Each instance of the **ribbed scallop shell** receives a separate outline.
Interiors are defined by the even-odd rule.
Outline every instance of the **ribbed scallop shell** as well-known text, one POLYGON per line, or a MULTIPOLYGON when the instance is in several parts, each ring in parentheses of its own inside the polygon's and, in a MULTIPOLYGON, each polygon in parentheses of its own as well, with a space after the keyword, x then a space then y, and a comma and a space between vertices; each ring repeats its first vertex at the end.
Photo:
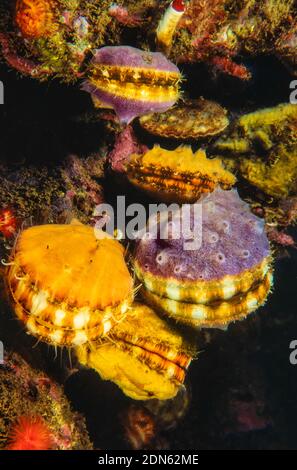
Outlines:
POLYGON ((80 344, 107 334, 115 322, 123 317, 132 298, 133 284, 124 259, 122 246, 116 241, 108 238, 96 239, 93 228, 81 225, 44 225, 29 228, 23 232, 18 240, 12 264, 7 273, 7 280, 17 315, 26 325, 32 334, 49 343, 71 345, 80 344))
POLYGON ((152 112, 162 112, 172 107, 179 98, 179 84, 181 76, 178 68, 160 53, 147 52, 130 46, 107 46, 96 51, 88 74, 88 78, 83 84, 83 89, 91 94, 97 107, 110 108, 114 109, 122 123, 128 124, 136 117, 152 112))
POLYGON ((217 103, 201 98, 200 99, 178 104, 169 110, 163 113, 148 114, 140 118, 140 123, 141 127, 151 134, 162 137, 178 140, 191 140, 215 136, 223 132, 229 126, 229 121, 226 110, 217 103))
POLYGON ((155 145, 153 149, 149 150, 145 155, 132 155, 127 167, 127 176, 131 183, 158 199, 167 202, 194 202, 198 200, 203 193, 208 193, 212 191, 218 186, 227 189, 231 188, 234 184, 236 180, 235 176, 224 168, 220 159, 209 159, 203 150, 199 150, 195 153, 192 152, 191 147, 181 146, 174 150, 167 150, 155 145))
MULTIPOLYGON (((146 289, 143 292, 144 298, 155 308, 164 312, 178 321, 200 328, 205 327, 223 327, 231 322, 245 318, 250 313, 251 313, 264 304, 272 287, 273 281, 272 269, 261 280, 255 279, 253 285, 245 292, 237 292, 233 289, 234 295, 225 300, 223 296, 220 300, 206 304, 185 302, 178 300, 174 300, 167 297, 163 297, 146 289)), ((221 290, 223 295, 227 286, 222 283, 221 290)), ((207 283, 203 284, 206 292, 208 288, 207 283)), ((232 280, 228 285, 233 288, 232 280)))
POLYGON ((160 319, 152 309, 142 304, 133 304, 125 320, 112 329, 111 341, 94 343, 91 347, 84 345, 76 349, 77 355, 80 362, 85 365, 94 368, 104 379, 113 381, 130 397, 141 400, 153 398, 168 399, 175 396, 185 378, 186 371, 191 361, 194 351, 193 347, 176 331, 168 326, 166 322, 160 319))
POLYGON ((184 323, 197 327, 211 327, 224 326, 232 321, 243 318, 264 304, 273 284, 270 249, 263 221, 251 213, 248 204, 241 200, 236 190, 225 191, 217 187, 213 192, 205 196, 194 205, 188 206, 190 210, 176 209, 171 219, 167 221, 163 214, 162 225, 162 232, 157 217, 152 216, 148 222, 146 232, 138 242, 134 258, 134 270, 143 286, 143 295, 147 302, 160 311, 184 323))

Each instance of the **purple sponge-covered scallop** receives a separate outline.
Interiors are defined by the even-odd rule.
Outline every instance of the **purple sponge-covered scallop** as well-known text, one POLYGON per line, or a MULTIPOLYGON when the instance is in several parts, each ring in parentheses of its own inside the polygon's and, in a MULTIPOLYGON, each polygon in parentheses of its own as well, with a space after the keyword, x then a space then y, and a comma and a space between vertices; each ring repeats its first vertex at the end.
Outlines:
POLYGON ((156 231, 156 225, 150 218, 146 232, 137 244, 134 263, 137 275, 144 285, 144 295, 150 303, 181 321, 199 326, 222 326, 235 319, 244 317, 264 303, 272 284, 270 247, 264 228, 264 221, 252 214, 248 205, 240 199, 236 190, 226 191, 219 188, 195 204, 176 211, 171 220, 156 231), (165 240, 161 234, 169 234, 165 240))
POLYGON ((164 112, 174 105, 179 96, 179 83, 181 76, 178 68, 161 53, 154 53, 141 50, 128 46, 107 46, 96 51, 92 61, 89 78, 83 83, 83 89, 91 94, 96 106, 114 109, 122 123, 130 123, 135 117, 154 112, 164 112))

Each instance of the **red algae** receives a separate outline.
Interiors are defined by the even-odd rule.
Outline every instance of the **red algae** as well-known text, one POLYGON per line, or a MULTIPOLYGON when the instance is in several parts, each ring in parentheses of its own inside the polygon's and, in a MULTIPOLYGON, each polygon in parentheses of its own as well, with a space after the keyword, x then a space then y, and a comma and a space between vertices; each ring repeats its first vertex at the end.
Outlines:
POLYGON ((13 236, 15 233, 17 224, 16 219, 11 211, 7 209, 0 211, 0 234, 2 234, 5 238, 9 238, 13 236))

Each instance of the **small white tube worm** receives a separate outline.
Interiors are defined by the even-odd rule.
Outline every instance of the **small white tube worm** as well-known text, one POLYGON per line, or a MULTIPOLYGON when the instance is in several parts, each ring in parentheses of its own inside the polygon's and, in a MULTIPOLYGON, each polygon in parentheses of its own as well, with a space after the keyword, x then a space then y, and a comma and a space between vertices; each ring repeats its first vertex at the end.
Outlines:
POLYGON ((158 46, 168 51, 172 45, 172 40, 179 22, 183 15, 185 11, 185 5, 183 0, 173 0, 165 12, 159 23, 156 33, 156 38, 158 46))

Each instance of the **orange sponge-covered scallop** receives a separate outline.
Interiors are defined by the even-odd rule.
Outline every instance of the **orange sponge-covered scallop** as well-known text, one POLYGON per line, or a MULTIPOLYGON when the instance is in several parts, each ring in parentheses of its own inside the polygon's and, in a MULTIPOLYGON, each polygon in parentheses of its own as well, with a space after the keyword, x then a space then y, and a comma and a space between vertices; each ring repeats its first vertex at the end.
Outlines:
POLYGON ((59 345, 78 345, 106 334, 125 313, 133 296, 133 282, 125 263, 123 247, 115 240, 109 238, 102 232, 97 237, 92 227, 81 225, 44 225, 27 228, 19 237, 13 258, 7 274, 7 281, 17 316, 25 323, 29 332, 46 342, 59 345))

